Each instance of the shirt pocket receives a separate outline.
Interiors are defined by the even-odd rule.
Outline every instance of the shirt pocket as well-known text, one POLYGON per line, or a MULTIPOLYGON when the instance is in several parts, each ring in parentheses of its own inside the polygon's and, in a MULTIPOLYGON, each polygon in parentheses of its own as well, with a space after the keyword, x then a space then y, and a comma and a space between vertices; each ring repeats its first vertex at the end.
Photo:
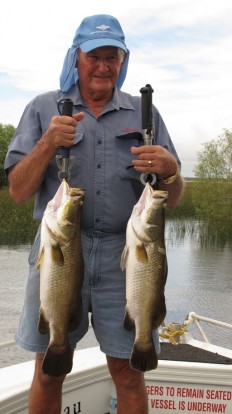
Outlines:
POLYGON ((132 165, 132 161, 135 157, 131 152, 131 146, 138 146, 142 145, 143 141, 143 137, 140 131, 136 130, 132 132, 127 132, 123 134, 116 134, 116 157, 117 167, 118 173, 121 179, 137 180, 140 181, 140 174, 136 171, 132 165))

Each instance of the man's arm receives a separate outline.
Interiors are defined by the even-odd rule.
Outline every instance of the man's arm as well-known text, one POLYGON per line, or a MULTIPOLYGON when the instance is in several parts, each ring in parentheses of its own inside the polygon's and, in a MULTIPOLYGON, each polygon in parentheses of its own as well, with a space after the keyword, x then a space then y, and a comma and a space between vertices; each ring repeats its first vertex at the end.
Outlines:
POLYGON ((34 148, 31 153, 26 156, 20 161, 12 167, 8 175, 9 191, 11 196, 17 204, 21 204, 31 197, 37 191, 41 184, 43 180, 45 171, 48 165, 50 160, 53 156, 55 152, 55 148, 50 145, 46 138, 46 132, 45 135, 39 140, 34 148))
POLYGON ((51 159, 54 155, 57 147, 62 146, 69 147, 73 145, 77 122, 83 119, 84 114, 81 112, 72 117, 64 116, 56 116, 52 118, 51 123, 47 131, 36 144, 31 153, 27 155, 10 169, 8 176, 9 186, 9 191, 11 196, 17 204, 21 204, 37 192, 43 180, 46 169, 51 159))

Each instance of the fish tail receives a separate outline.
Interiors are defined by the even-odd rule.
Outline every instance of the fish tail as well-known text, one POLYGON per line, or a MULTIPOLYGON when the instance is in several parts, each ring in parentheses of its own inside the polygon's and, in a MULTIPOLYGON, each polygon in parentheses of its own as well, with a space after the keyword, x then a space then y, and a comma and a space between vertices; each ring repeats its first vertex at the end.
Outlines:
POLYGON ((158 362, 157 356, 153 342, 150 342, 146 347, 142 347, 139 343, 135 343, 132 352, 130 360, 130 365, 132 369, 139 371, 144 372, 155 369, 157 368, 158 362))
POLYGON ((62 349, 61 349, 56 346, 52 345, 49 346, 46 352, 45 356, 43 360, 42 367, 43 372, 48 375, 57 377, 68 374, 72 370, 73 358, 73 351, 68 344, 65 348, 63 346, 62 349))

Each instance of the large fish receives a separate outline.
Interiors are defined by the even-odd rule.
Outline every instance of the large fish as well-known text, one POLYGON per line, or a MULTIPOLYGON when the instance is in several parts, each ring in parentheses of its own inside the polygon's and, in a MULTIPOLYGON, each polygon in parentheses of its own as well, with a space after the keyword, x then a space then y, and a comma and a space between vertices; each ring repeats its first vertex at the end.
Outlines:
POLYGON ((130 330, 135 329, 136 334, 131 356, 130 361, 131 368, 143 372, 157 368, 157 357, 152 337, 152 330, 159 327, 166 315, 166 309, 164 291, 167 274, 167 266, 164 236, 165 218, 165 210, 168 194, 166 191, 154 190, 148 182, 139 200, 134 207, 130 218, 127 225, 126 236, 126 243, 121 260, 121 268, 126 270, 126 298, 127 302, 125 311, 124 324, 125 329, 130 330))
POLYGON ((45 334, 50 333, 50 341, 43 362, 42 368, 45 373, 54 376, 58 376, 66 374, 70 372, 72 368, 72 351, 69 344, 68 337, 68 333, 76 329, 81 321, 82 315, 81 289, 83 281, 83 262, 80 235, 80 223, 81 213, 84 197, 84 190, 77 188, 70 188, 64 179, 54 197, 48 204, 43 216, 41 227, 41 239, 37 265, 40 270, 40 303, 41 301, 38 329, 41 334, 45 334))

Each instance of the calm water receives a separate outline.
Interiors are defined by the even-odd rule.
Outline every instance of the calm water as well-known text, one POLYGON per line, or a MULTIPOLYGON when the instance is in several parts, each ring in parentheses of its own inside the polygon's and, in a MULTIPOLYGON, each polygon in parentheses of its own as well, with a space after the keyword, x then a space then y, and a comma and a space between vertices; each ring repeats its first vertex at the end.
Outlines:
MULTIPOLYGON (((171 226, 167 226, 166 233, 166 242, 169 271, 166 289, 167 316, 166 323, 175 322, 183 322, 189 312, 193 311, 204 316, 232 323, 231 289, 232 283, 232 247, 202 247, 199 242, 188 234, 181 238, 176 236, 176 232, 171 231, 171 226)), ((22 306, 27 276, 27 258, 31 246, 19 246, 15 247, 1 246, 0 251, 1 295, 0 302, 0 342, 12 340, 16 329, 22 306)), ((0 350, 0 367, 34 358, 33 354, 20 350, 16 346, 0 350)), ((232 340, 232 332, 224 329, 202 325, 213 343, 231 348, 232 340)), ((78 348, 83 348, 98 345, 90 328, 89 334, 79 343, 78 348)))

